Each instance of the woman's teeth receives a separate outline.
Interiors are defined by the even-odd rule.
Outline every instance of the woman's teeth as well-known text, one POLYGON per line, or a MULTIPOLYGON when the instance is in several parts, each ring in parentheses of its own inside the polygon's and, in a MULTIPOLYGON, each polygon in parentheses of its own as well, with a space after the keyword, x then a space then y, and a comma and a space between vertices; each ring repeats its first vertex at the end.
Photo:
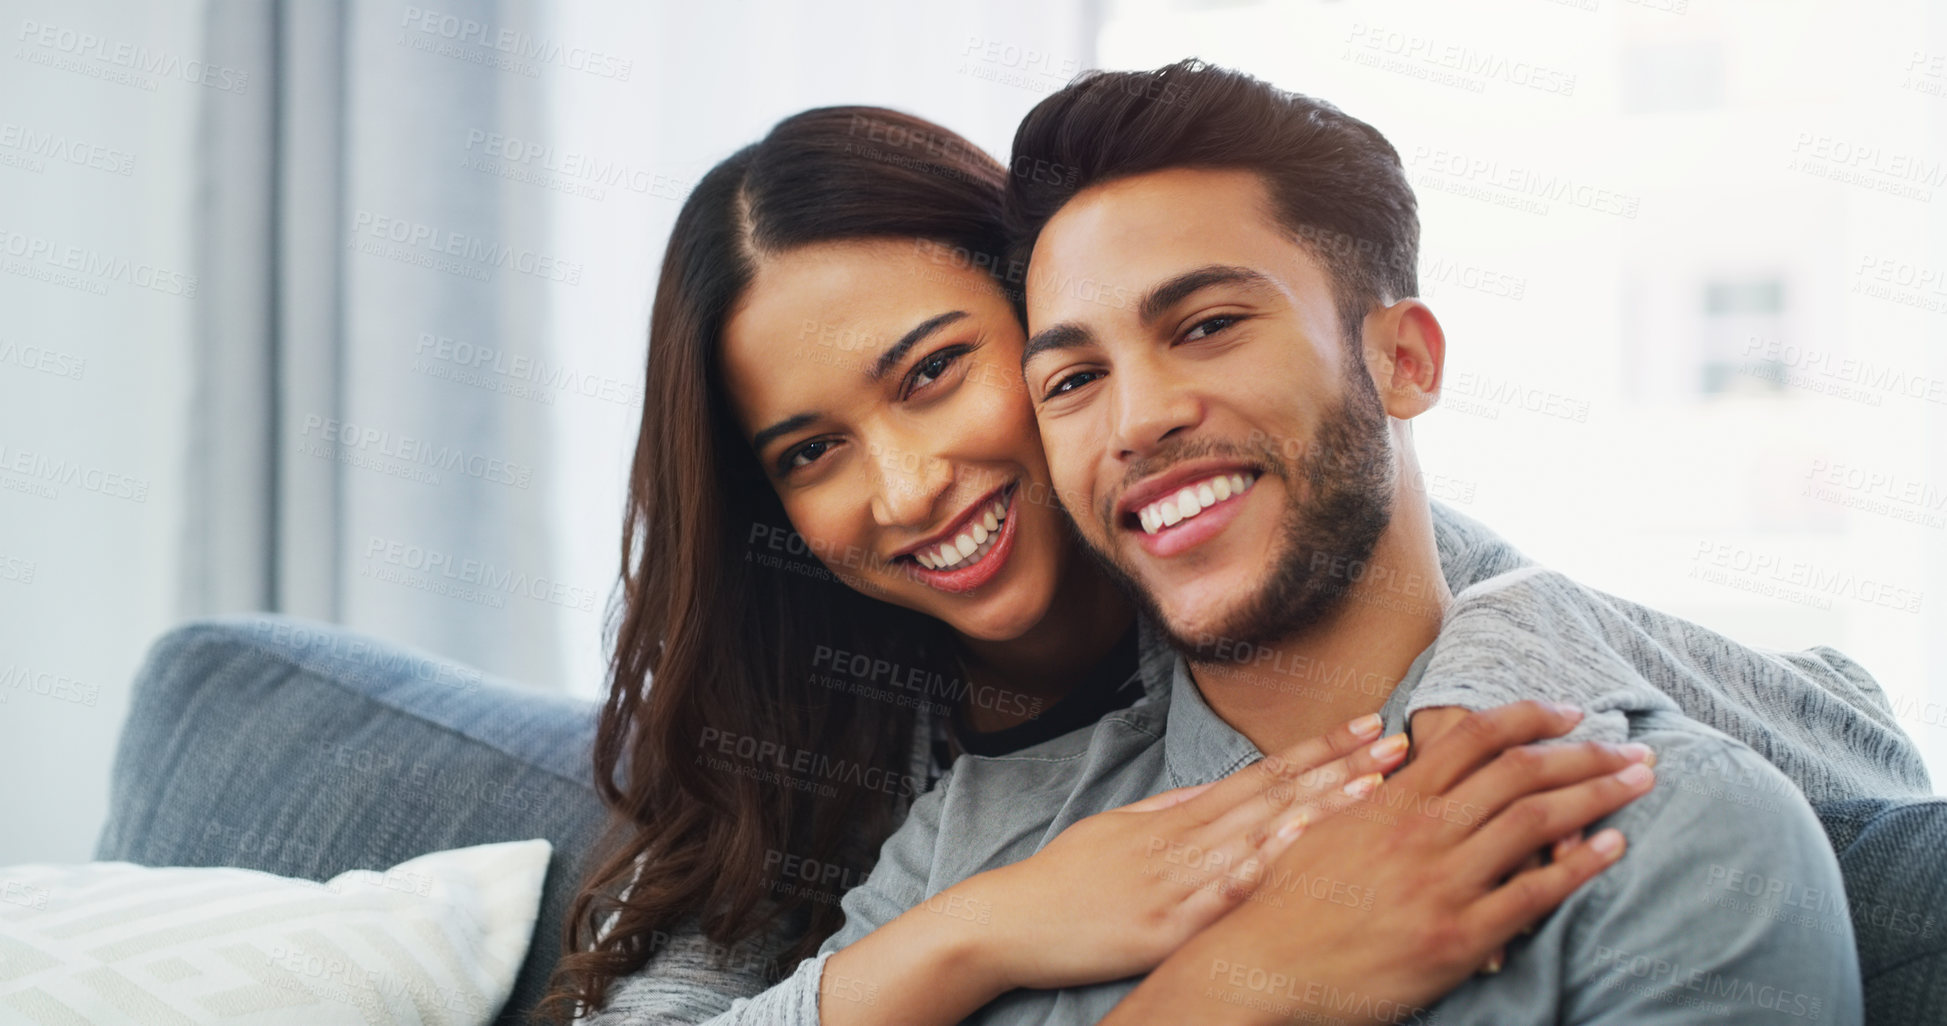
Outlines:
POLYGON ((969 527, 934 549, 923 550, 914 554, 914 558, 924 567, 930 570, 942 570, 979 562, 993 547, 998 538, 1000 527, 1009 513, 1005 500, 996 499, 977 517, 972 520, 969 527))
POLYGON ((1151 504, 1138 511, 1139 522, 1146 533, 1153 535, 1165 528, 1194 517, 1204 510, 1235 495, 1241 495, 1253 486, 1257 475, 1253 473, 1233 473, 1190 483, 1174 494, 1151 504))

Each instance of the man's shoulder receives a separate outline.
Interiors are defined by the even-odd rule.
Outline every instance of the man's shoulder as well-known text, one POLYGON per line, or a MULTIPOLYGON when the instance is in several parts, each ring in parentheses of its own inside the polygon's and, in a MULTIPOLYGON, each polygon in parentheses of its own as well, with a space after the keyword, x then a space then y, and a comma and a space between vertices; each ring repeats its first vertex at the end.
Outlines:
POLYGON ((1563 946, 1560 969, 1567 984, 1565 1021, 1638 1019, 1660 1021, 1676 1010, 1706 1011, 1722 1021, 1771 1021, 1778 1010, 1838 1023, 1858 1022, 1859 983, 1850 918, 1838 865, 1815 814, 1792 782, 1748 746, 1679 714, 1656 712, 1630 718, 1630 739, 1649 744, 1658 755, 1654 789, 1596 825, 1620 829, 1629 845, 1621 858, 1570 897, 1544 930, 1563 946))
POLYGON ((1692 821, 1713 823, 1711 833, 1722 837, 1737 825, 1776 821, 1794 828, 1820 829, 1812 809, 1791 779, 1744 743, 1678 712, 1660 710, 1629 715, 1629 739, 1649 745, 1656 754, 1657 783, 1653 790, 1611 817, 1612 825, 1664 835, 1681 834, 1680 823, 1692 821))
POLYGON ((1597 824, 1621 830, 1629 846, 1621 863, 1602 873, 1586 888, 1597 903, 1646 901, 1680 892, 1706 904, 1725 887, 1745 879, 1786 880, 1801 888, 1839 888, 1839 868, 1816 814, 1792 780, 1742 742, 1679 714, 1660 711, 1630 717, 1629 739, 1647 744, 1656 754, 1656 782, 1652 790, 1597 824))

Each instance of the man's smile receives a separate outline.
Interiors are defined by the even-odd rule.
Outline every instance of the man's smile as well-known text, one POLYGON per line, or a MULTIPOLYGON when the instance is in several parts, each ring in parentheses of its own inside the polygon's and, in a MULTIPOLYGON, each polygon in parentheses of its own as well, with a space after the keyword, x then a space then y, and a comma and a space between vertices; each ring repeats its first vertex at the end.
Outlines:
POLYGON ((1117 525, 1134 535, 1136 541, 1149 555, 1165 559, 1193 547, 1221 532, 1243 508, 1245 496, 1253 489, 1262 471, 1231 459, 1186 461, 1135 486, 1118 503, 1117 525))

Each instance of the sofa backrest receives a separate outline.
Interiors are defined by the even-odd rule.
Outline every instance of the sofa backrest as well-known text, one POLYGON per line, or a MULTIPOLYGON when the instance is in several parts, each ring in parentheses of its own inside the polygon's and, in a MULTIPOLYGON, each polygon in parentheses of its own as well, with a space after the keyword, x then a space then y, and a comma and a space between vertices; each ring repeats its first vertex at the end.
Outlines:
POLYGON ((498 841, 543 837, 554 844, 534 937, 499 1024, 520 1025, 541 995, 560 952, 559 931, 604 817, 592 788, 590 759, 596 704, 500 682, 454 663, 317 622, 262 615, 201 619, 172 630, 154 644, 139 674, 111 777, 111 810, 94 857, 148 865, 237 866, 321 881, 351 869, 384 869, 419 854, 498 841))
MULTIPOLYGON (((151 865, 231 865, 322 881, 351 868, 382 869, 427 852, 504 840, 546 837, 555 844, 532 946, 498 1024, 519 1026, 539 998, 560 951, 559 932, 604 815, 590 783, 595 704, 507 684, 458 664, 328 625, 281 616, 255 615, 199 619, 158 639, 140 672, 113 770, 110 813, 95 858, 151 865)), ((1947 1005, 1947 797, 1908 801, 1856 800, 1817 808, 1840 860, 1860 953, 1869 1025, 1929 1022, 1947 1005)))

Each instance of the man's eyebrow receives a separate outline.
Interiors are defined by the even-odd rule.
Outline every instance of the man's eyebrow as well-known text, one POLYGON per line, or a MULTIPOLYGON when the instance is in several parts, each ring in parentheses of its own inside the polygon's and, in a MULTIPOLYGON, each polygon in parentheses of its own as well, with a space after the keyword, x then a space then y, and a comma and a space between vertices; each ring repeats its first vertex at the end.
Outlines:
POLYGON ((779 436, 798 430, 818 419, 818 415, 802 411, 757 432, 751 443, 753 451, 761 453, 767 444, 779 436))
POLYGON ((1139 318, 1143 324, 1149 325, 1160 319, 1170 308, 1198 291, 1215 285, 1236 284, 1259 288, 1275 288, 1270 278, 1261 272, 1246 267, 1227 265, 1210 265, 1182 273, 1155 286, 1141 300, 1138 309, 1139 318))
POLYGON ((1024 345, 1021 363, 1024 370, 1034 357, 1043 353, 1057 350, 1077 348, 1088 343, 1092 337, 1086 329, 1072 322, 1064 322, 1032 335, 1024 345))
POLYGON ((876 359, 868 372, 868 377, 875 382, 880 380, 916 345, 938 329, 967 317, 967 313, 962 310, 955 310, 929 318, 911 329, 876 359))
MULTIPOLYGON (((1139 318, 1145 324, 1152 324, 1177 303, 1204 288, 1224 284, 1239 284, 1254 288, 1276 289, 1268 275, 1246 267, 1226 265, 1210 265, 1182 273, 1157 285, 1144 296, 1138 307, 1139 318)), ((1091 332, 1075 322, 1063 322, 1037 333, 1028 339, 1023 350, 1022 365, 1024 369, 1035 356, 1054 350, 1077 348, 1092 341, 1091 332)))

